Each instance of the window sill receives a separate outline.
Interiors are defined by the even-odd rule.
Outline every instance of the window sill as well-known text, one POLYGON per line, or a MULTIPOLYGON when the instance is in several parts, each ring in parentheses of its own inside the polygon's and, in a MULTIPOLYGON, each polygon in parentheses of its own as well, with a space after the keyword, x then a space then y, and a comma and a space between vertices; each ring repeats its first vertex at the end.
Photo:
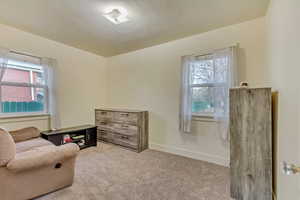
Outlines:
POLYGON ((217 122, 219 121, 215 119, 211 116, 203 115, 193 115, 192 117, 192 121, 207 122, 217 122))
POLYGON ((3 114, 1 115, 0 113, 0 120, 18 119, 21 118, 30 118, 45 117, 50 117, 50 114, 44 113, 23 113, 19 114, 14 113, 10 114, 3 114))

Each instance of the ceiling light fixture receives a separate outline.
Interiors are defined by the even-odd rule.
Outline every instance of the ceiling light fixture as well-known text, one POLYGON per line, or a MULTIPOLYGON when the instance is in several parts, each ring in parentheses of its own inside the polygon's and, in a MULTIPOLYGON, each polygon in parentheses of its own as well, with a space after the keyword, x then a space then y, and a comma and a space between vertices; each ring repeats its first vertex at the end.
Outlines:
POLYGON ((121 9, 123 10, 116 8, 112 8, 114 9, 109 9, 111 10, 102 15, 105 17, 110 21, 115 24, 118 24, 126 22, 130 19, 127 18, 127 13, 125 9, 121 9))

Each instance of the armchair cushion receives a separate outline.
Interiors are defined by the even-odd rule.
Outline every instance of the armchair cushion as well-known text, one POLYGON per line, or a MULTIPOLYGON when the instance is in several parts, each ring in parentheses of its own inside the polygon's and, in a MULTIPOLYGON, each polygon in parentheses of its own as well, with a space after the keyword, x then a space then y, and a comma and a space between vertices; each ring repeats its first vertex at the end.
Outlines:
POLYGON ((40 130, 35 127, 27 127, 29 128, 25 128, 13 131, 10 131, 10 133, 12 136, 15 142, 19 142, 27 140, 34 138, 40 137, 40 130))
POLYGON ((16 148, 15 143, 12 137, 8 132, 3 129, 0 128, 0 167, 2 166, 6 166, 9 161, 15 158, 16 152, 16 148))
POLYGON ((22 171, 34 169, 39 168, 44 166, 53 165, 53 167, 58 163, 63 161, 69 158, 75 157, 79 151, 79 149, 78 145, 71 143, 72 144, 68 144, 60 146, 46 146, 34 148, 34 149, 17 154, 17 156, 7 164, 7 168, 11 171, 16 173, 22 171))
POLYGON ((47 140, 40 137, 38 138, 36 138, 20 142, 16 143, 16 152, 17 154, 22 152, 27 151, 34 149, 38 147, 47 146, 49 145, 54 146, 54 144, 47 140))

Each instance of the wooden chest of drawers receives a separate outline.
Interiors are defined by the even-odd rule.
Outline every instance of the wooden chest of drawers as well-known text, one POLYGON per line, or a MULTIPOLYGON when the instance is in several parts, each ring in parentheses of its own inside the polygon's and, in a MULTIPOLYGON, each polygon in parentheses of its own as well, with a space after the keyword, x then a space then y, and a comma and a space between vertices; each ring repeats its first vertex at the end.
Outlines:
POLYGON ((140 152, 148 148, 148 111, 128 110, 106 109, 95 109, 95 121, 97 128, 97 136, 98 140, 115 144, 128 148, 137 152, 140 152))

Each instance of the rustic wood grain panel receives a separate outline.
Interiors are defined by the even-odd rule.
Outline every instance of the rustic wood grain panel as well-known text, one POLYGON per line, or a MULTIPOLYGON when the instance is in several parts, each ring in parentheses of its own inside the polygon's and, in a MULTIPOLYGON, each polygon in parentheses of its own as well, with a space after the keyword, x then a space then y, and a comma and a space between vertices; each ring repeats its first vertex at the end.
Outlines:
POLYGON ((231 182, 231 196, 237 200, 272 200, 272 134, 271 111, 271 88, 236 88, 230 90, 230 136, 231 140, 230 145, 230 160, 231 182))

